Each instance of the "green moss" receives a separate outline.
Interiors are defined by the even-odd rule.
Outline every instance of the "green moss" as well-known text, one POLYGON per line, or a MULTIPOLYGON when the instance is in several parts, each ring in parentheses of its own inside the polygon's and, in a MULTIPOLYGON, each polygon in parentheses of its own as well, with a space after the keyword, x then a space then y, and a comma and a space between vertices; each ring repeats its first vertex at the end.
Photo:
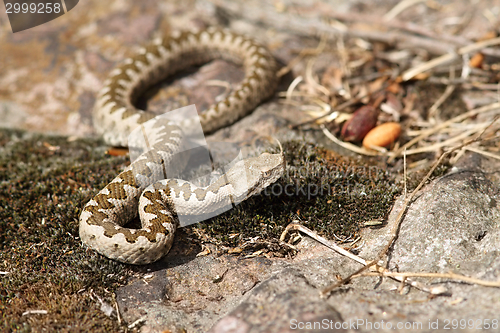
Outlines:
POLYGON ((289 142, 284 145, 287 163, 286 174, 277 182, 257 196, 252 197, 235 208, 209 221, 193 226, 200 232, 204 233, 223 246, 239 246, 251 238, 259 236, 261 240, 270 240, 277 239, 288 224, 295 220, 329 238, 355 236, 360 229, 364 221, 386 217, 400 189, 394 183, 392 176, 385 170, 343 157, 309 144, 298 142, 289 142))
POLYGON ((116 319, 106 317, 99 309, 99 304, 90 297, 95 294, 112 304, 110 292, 126 280, 127 273, 123 265, 113 262, 84 249, 78 238, 78 217, 82 207, 96 191, 110 181, 127 159, 106 158, 102 146, 97 141, 83 140, 70 142, 65 138, 30 135, 20 131, 0 130, 0 217, 0 271, 8 273, 0 275, 0 331, 29 331, 33 328, 50 331, 75 328, 85 331, 121 331, 116 319), (47 314, 21 315, 28 310, 46 310, 47 314))

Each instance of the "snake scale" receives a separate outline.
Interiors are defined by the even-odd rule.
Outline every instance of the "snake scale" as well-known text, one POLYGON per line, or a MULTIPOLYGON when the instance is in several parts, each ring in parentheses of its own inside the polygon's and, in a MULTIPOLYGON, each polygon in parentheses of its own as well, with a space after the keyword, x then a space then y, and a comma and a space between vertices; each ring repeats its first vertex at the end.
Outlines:
POLYGON ((80 216, 79 235, 84 244, 111 259, 131 264, 146 264, 156 261, 168 253, 172 245, 180 214, 202 214, 216 209, 222 205, 241 201, 257 193, 278 179, 284 171, 284 154, 264 154, 238 162, 221 178, 207 187, 201 188, 182 180, 165 178, 164 171, 179 150, 184 136, 182 125, 167 120, 151 121, 155 114, 137 109, 133 103, 150 86, 192 65, 200 65, 216 58, 220 58, 242 64, 245 71, 245 78, 221 101, 211 106, 199 116, 204 132, 209 133, 228 125, 243 117, 274 92, 277 82, 275 60, 267 49, 250 39, 225 30, 211 28, 198 32, 177 32, 168 37, 155 39, 151 44, 143 48, 134 56, 125 60, 123 64, 112 71, 97 99, 93 114, 94 126, 108 144, 116 146, 127 146, 127 137, 138 125, 147 130, 151 149, 144 153, 85 205, 80 216), (142 228, 138 229, 125 228, 125 225, 139 214, 142 228))

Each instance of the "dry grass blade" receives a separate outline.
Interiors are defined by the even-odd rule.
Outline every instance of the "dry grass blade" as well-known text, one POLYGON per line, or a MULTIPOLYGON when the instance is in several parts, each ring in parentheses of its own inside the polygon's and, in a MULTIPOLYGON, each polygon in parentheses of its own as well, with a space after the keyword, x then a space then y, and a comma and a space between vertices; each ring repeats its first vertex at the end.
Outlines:
POLYGON ((419 65, 404 72, 401 77, 403 81, 407 81, 419 74, 427 71, 440 65, 445 64, 455 59, 459 56, 476 51, 478 51, 489 46, 500 44, 500 37, 482 41, 469 45, 465 46, 461 48, 455 53, 448 53, 433 59, 425 63, 419 65))
POLYGON ((487 281, 466 276, 458 274, 452 272, 448 273, 434 273, 418 272, 420 273, 412 272, 399 273, 397 272, 391 272, 386 270, 384 271, 375 273, 373 272, 366 272, 359 275, 360 276, 385 276, 395 278, 419 277, 434 278, 442 278, 455 280, 483 286, 488 287, 493 287, 500 288, 500 280, 496 281, 487 281))
MULTIPOLYGON (((363 265, 366 265, 366 261, 362 258, 352 253, 345 250, 332 241, 330 241, 320 236, 308 228, 297 223, 290 223, 283 232, 280 238, 280 242, 283 242, 287 234, 290 230, 294 230, 302 232, 324 245, 333 250, 363 265)), ((407 284, 426 292, 436 295, 445 293, 447 289, 440 287, 429 287, 419 282, 407 278, 403 276, 390 276, 391 272, 380 266, 376 265, 370 269, 378 275, 385 275, 403 283, 407 284)), ((322 291, 320 295, 324 296, 326 292, 322 291)))
POLYGON ((488 157, 498 159, 500 160, 500 155, 491 153, 474 147, 464 147, 465 150, 471 151, 488 157))
POLYGON ((400 2, 384 15, 383 19, 388 21, 393 19, 402 12, 408 8, 412 6, 422 2, 426 2, 426 0, 405 0, 400 2))
POLYGON ((338 139, 323 125, 325 124, 321 124, 320 127, 327 138, 329 139, 338 145, 348 150, 350 150, 356 153, 369 156, 375 156, 382 155, 379 153, 374 151, 370 151, 362 147, 359 147, 355 145, 348 142, 345 142, 338 139))
POLYGON ((419 136, 411 140, 402 146, 397 150, 394 153, 388 161, 388 163, 392 162, 396 157, 400 156, 402 152, 423 139, 428 137, 433 134, 455 123, 459 123, 468 118, 484 113, 495 110, 500 110, 500 102, 496 102, 488 105, 483 106, 479 108, 472 110, 450 119, 437 125, 432 128, 422 132, 419 136))

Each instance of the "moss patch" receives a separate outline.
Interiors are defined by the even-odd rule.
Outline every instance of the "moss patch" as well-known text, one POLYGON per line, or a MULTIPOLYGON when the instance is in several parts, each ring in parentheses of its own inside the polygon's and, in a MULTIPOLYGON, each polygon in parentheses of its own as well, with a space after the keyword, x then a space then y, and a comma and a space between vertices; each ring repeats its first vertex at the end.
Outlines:
POLYGON ((113 305, 112 292, 128 276, 124 266, 106 259, 82 247, 78 237, 78 216, 84 203, 88 201, 98 188, 102 187, 113 178, 119 168, 124 165, 126 158, 105 158, 104 149, 98 142, 82 140, 70 142, 65 138, 31 135, 20 131, 0 130, 0 206, 0 307, 0 331, 32 331, 77 330, 98 332, 121 331, 116 319, 109 318, 102 312, 96 296, 113 305), (22 314, 33 310, 46 310, 47 314, 22 314))
POLYGON ((393 176, 386 170, 344 157, 304 142, 289 142, 284 145, 287 163, 286 173, 280 180, 263 191, 260 195, 252 197, 235 208, 205 223, 193 226, 218 241, 221 245, 232 246, 241 246, 245 241, 258 236, 262 240, 278 239, 286 226, 295 220, 329 238, 334 239, 334 235, 341 237, 355 237, 364 221, 385 218, 388 214, 396 196, 401 190, 395 185, 393 176))

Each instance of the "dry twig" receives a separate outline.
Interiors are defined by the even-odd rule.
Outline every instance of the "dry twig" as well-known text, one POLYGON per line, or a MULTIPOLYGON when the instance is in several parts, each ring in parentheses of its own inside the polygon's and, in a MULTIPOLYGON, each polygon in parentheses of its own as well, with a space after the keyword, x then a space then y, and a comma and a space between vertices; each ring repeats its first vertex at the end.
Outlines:
MULTIPOLYGON (((298 223, 290 223, 283 232, 280 238, 280 242, 283 242, 287 234, 291 230, 296 230, 304 233, 316 240, 322 244, 339 253, 363 265, 366 265, 366 261, 362 258, 350 252, 345 250, 332 241, 327 240, 324 238, 318 235, 311 230, 298 223)), ((390 276, 391 272, 383 267, 376 265, 370 269, 373 271, 383 275, 389 276, 401 282, 405 283, 423 291, 436 295, 446 293, 446 289, 441 287, 428 287, 423 284, 419 282, 410 280, 406 277, 394 276, 390 276)), ((324 291, 321 293, 324 295, 324 291)))

